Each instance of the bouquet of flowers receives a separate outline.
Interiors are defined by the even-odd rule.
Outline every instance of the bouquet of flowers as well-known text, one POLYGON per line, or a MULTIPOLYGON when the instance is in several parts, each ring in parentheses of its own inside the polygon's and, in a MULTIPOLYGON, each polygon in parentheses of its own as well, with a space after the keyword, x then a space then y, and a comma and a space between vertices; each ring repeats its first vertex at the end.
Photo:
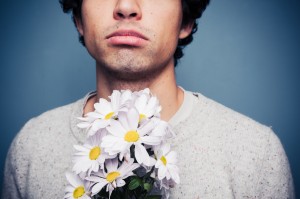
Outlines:
POLYGON ((75 151, 73 158, 73 172, 67 172, 66 177, 69 183, 65 190, 65 198, 70 199, 91 199, 89 198, 98 199, 114 198, 142 199, 169 198, 169 189, 180 182, 178 167, 176 166, 177 158, 176 152, 172 151, 170 145, 167 141, 175 135, 166 121, 161 121, 160 116, 161 107, 156 97, 151 94, 149 88, 138 92, 132 92, 128 90, 114 91, 109 97, 110 101, 100 98, 98 102, 94 104, 95 110, 79 118, 78 128, 83 128, 87 130, 87 139, 83 145, 74 145, 75 151))

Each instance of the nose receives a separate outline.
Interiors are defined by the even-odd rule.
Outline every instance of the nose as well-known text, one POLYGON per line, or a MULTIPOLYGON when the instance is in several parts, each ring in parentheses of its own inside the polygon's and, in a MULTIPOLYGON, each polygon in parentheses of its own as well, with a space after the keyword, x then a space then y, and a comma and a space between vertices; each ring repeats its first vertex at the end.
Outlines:
POLYGON ((138 0, 118 0, 114 10, 113 16, 114 14, 114 19, 119 20, 124 20, 128 19, 133 20, 140 20, 142 16, 141 10, 139 5, 138 0))

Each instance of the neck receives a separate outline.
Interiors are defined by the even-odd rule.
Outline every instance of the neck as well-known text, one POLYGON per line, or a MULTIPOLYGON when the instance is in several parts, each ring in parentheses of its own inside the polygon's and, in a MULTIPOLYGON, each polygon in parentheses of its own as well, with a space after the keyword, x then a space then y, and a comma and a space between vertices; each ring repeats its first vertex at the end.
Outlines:
POLYGON ((179 108, 183 101, 183 92, 176 84, 175 73, 173 65, 167 66, 161 71, 156 75, 150 78, 143 78, 140 80, 121 80, 120 78, 116 78, 110 74, 103 70, 101 66, 97 65, 96 69, 97 91, 97 95, 93 98, 89 100, 85 108, 84 112, 86 113, 94 110, 93 108, 93 104, 98 101, 99 98, 107 98, 111 94, 113 90, 123 90, 128 89, 134 91, 138 91, 147 88, 149 88, 152 94, 158 98, 162 107, 161 115, 161 119, 168 121, 176 112, 179 108))

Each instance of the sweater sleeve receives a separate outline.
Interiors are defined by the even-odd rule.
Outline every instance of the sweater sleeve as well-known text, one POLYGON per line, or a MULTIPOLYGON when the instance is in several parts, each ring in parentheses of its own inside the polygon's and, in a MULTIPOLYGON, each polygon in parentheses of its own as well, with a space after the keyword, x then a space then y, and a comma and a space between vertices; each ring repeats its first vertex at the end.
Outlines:
POLYGON ((26 133, 24 136, 25 127, 21 131, 14 139, 11 145, 6 158, 4 174, 4 179, 2 191, 2 198, 9 199, 21 199, 26 198, 26 190, 28 185, 26 181, 27 181, 27 176, 29 172, 30 164, 30 160, 29 155, 30 150, 28 147, 26 133))
POLYGON ((264 158, 260 172, 261 172, 257 187, 259 191, 259 198, 269 198, 276 199, 274 198, 283 199, 294 199, 295 196, 292 177, 288 160, 282 145, 280 141, 276 135, 270 130, 269 138, 266 145, 264 158))

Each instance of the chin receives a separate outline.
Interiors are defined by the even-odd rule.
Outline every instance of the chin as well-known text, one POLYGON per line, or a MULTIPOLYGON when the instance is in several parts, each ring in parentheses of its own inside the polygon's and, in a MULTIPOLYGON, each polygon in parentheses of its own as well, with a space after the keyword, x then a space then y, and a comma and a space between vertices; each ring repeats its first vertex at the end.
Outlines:
POLYGON ((118 80, 128 81, 132 82, 139 81, 148 81, 154 78, 158 75, 164 70, 165 66, 163 65, 145 64, 145 62, 138 62, 134 63, 130 62, 132 63, 116 63, 112 65, 105 65, 107 66, 101 65, 104 67, 101 69, 105 71, 102 71, 112 78, 118 80))
POLYGON ((120 66, 116 68, 112 68, 108 69, 108 71, 110 74, 110 76, 112 76, 117 79, 121 80, 132 81, 138 81, 142 79, 149 79, 150 76, 152 76, 153 72, 152 70, 146 67, 140 67, 142 66, 136 67, 120 66))

